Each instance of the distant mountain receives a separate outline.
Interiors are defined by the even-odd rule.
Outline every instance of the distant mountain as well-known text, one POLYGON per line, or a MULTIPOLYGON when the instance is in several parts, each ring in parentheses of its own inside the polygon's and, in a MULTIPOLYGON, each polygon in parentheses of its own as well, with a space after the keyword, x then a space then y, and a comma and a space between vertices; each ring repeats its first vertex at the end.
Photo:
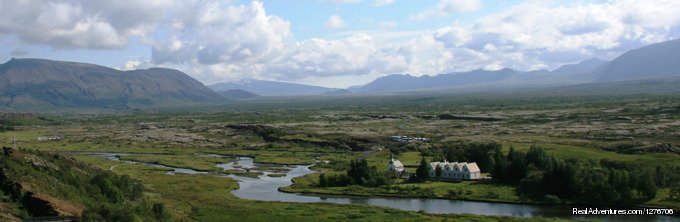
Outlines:
POLYGON ((574 84, 582 84, 592 82, 597 78, 592 73, 607 62, 599 59, 591 59, 575 64, 565 65, 553 71, 541 70, 522 72, 507 68, 495 71, 485 70, 477 70, 466 72, 444 74, 433 76, 422 76, 418 77, 398 74, 381 77, 363 86, 356 86, 347 88, 354 92, 395 92, 402 91, 435 90, 470 88, 484 88, 488 89, 495 88, 530 87, 535 87, 556 86, 574 84))
POLYGON ((550 74, 557 75, 580 74, 590 73, 596 70, 601 66, 606 63, 608 62, 606 61, 595 58, 592 59, 586 60, 585 60, 577 64, 571 64, 562 66, 559 68, 550 72, 550 74))
POLYGON ((363 86, 353 88, 353 92, 385 92, 406 91, 430 89, 442 89, 451 88, 469 85, 501 81, 519 73, 517 71, 510 69, 503 69, 495 71, 483 70, 476 70, 468 72, 445 74, 434 76, 423 76, 417 77, 409 75, 402 75, 398 74, 381 77, 363 86))
POLYGON ((336 89, 338 90, 330 91, 326 92, 325 95, 343 95, 353 93, 349 90, 345 89, 336 89))
POLYGON ((313 86, 301 84, 283 82, 256 80, 249 79, 236 82, 224 82, 207 86, 217 92, 238 89, 247 91, 264 96, 288 96, 311 95, 320 95, 330 91, 334 91, 338 89, 317 86, 313 86))
POLYGON ((628 51, 607 64, 596 72, 600 76, 597 81, 602 82, 624 81, 628 80, 645 79, 673 77, 680 76, 680 39, 668 41, 654 44, 640 48, 628 51))
POLYGON ((16 108, 27 107, 40 107, 49 108, 72 107, 113 108, 128 108, 146 106, 186 104, 202 102, 222 101, 222 97, 211 90, 198 81, 179 71, 170 69, 156 68, 142 70, 122 71, 102 66, 82 63, 65 62, 39 59, 13 59, 0 66, 0 107, 16 108))
POLYGON ((219 94, 227 98, 238 100, 245 99, 255 98, 261 96, 254 93, 239 89, 234 89, 232 90, 222 91, 216 92, 219 94))

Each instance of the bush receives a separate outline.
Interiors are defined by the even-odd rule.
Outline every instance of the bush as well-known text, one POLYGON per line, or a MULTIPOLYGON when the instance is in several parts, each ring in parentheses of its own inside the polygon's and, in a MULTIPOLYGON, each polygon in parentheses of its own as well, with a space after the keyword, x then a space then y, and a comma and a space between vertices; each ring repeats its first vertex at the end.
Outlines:
POLYGON ((546 202, 552 204, 559 204, 561 203, 561 199, 558 197, 554 195, 545 195, 545 197, 544 197, 546 202))

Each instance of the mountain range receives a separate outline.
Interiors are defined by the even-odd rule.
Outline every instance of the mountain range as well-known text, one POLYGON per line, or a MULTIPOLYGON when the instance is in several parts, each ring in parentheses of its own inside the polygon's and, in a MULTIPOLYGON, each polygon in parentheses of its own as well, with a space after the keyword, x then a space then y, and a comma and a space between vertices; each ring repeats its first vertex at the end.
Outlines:
POLYGON ((406 74, 398 74, 383 76, 365 85, 341 89, 282 82, 258 80, 245 80, 229 83, 220 83, 208 86, 177 70, 158 68, 124 71, 97 65, 39 59, 13 59, 0 66, 0 109, 83 107, 125 109, 141 107, 221 102, 229 98, 238 100, 260 96, 352 95, 359 94, 427 91, 476 90, 550 88, 568 86, 582 86, 583 90, 600 87, 611 89, 641 85, 649 89, 660 90, 677 88, 673 84, 680 83, 680 40, 671 40, 631 50, 610 61, 595 59, 586 60, 576 64, 565 65, 555 70, 518 71, 512 69, 488 70, 477 70, 428 76, 413 76, 406 74), (661 89, 654 89, 654 85, 665 84, 661 89))
POLYGON ((156 68, 140 70, 122 71, 102 66, 82 63, 65 62, 40 59, 12 59, 0 66, 0 107, 17 108, 87 107, 100 108, 130 108, 150 106, 189 104, 205 102, 216 102, 224 100, 221 96, 214 92, 198 81, 179 71, 170 69, 156 68))
POLYGON ((481 89, 528 88, 550 87, 597 83, 602 83, 656 79, 680 77, 680 39, 653 44, 629 51, 609 62, 598 59, 585 60, 577 64, 565 65, 553 71, 541 70, 523 72, 510 69, 504 69, 492 71, 488 70, 475 70, 467 72, 450 73, 433 76, 426 75, 417 77, 406 74, 397 74, 381 77, 367 84, 350 88, 351 92, 362 93, 370 93, 416 91, 432 91, 458 89, 481 89))
POLYGON ((217 92, 239 89, 264 96, 291 96, 314 95, 321 95, 328 92, 336 91, 337 89, 293 83, 248 79, 237 81, 238 82, 226 82, 209 85, 207 86, 217 92))

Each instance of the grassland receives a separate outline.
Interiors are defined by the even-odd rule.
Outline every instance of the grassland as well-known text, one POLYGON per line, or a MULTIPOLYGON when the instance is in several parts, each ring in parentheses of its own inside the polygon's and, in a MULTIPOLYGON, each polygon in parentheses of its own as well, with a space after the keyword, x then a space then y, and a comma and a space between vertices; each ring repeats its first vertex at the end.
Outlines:
MULTIPOLYGON (((67 114, 44 114, 12 121, 14 130, 0 132, 1 145, 12 146, 11 139, 16 138, 21 148, 64 153, 88 163, 142 180, 148 191, 146 196, 165 202, 176 219, 209 221, 235 219, 255 221, 277 218, 285 221, 304 220, 435 220, 454 219, 476 221, 502 221, 519 219, 462 215, 438 216, 374 207, 351 205, 278 203, 240 200, 229 193, 238 186, 233 179, 200 175, 165 175, 164 171, 137 164, 122 164, 77 153, 97 151, 135 153, 122 158, 204 171, 222 171, 215 164, 230 161, 232 156, 255 157, 255 162, 292 165, 315 165, 312 169, 329 173, 342 173, 350 161, 358 157, 366 157, 370 165, 382 170, 386 166, 390 151, 398 153, 398 157, 410 172, 425 152, 456 142, 499 142, 506 152, 510 146, 521 152, 533 145, 541 145, 549 153, 561 158, 573 158, 597 161, 604 159, 651 167, 662 165, 680 165, 680 153, 671 151, 659 152, 653 151, 630 154, 611 151, 605 149, 625 144, 644 147, 666 144, 677 149, 680 144, 680 95, 551 96, 479 94, 462 95, 435 95, 317 98, 272 101, 267 98, 193 110, 146 110, 130 113, 113 113, 101 115, 67 114), (431 143, 398 143, 389 139, 393 134, 431 138, 431 143), (482 121, 471 119, 438 119, 442 114, 500 118, 500 121, 482 121), (60 141, 36 141, 37 136, 62 135, 66 138, 60 141), (199 154, 223 154, 228 158, 205 157, 199 154)), ((295 185, 282 189, 289 192, 304 192, 376 196, 410 196, 520 203, 529 201, 516 194, 513 187, 485 183, 467 182, 460 183, 430 182, 422 184, 396 184, 376 188, 316 187, 318 173, 294 179, 295 185)), ((678 206, 679 201, 670 197, 668 189, 661 189, 657 198, 648 202, 649 206, 678 206)))

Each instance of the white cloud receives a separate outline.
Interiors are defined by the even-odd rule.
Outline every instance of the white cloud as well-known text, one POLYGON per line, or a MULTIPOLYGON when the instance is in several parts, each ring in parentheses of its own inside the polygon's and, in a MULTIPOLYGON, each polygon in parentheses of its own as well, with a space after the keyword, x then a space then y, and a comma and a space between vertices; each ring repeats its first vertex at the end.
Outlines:
MULTIPOLYGON (((510 8, 499 13, 483 17, 471 23, 456 22, 449 26, 430 31, 422 31, 418 34, 381 31, 350 33, 345 37, 331 40, 316 38, 294 42, 285 41, 287 34, 278 34, 281 44, 264 59, 243 62, 239 60, 221 60, 216 63, 201 63, 196 52, 189 51, 189 56, 181 60, 188 64, 178 66, 186 71, 199 73, 193 75, 208 83, 245 78, 275 79, 290 81, 318 82, 330 85, 335 80, 365 79, 391 73, 409 73, 413 75, 436 74, 477 69, 492 69, 511 68, 519 70, 554 68, 562 64, 597 57, 605 58, 639 46, 668 39, 670 30, 680 26, 680 13, 675 13, 680 6, 676 1, 658 0, 653 4, 640 4, 633 1, 622 0, 599 3, 564 5, 558 5, 537 1, 531 1, 510 8)), ((186 45, 195 45, 199 42, 210 42, 211 38, 186 39, 176 41, 169 39, 163 46, 178 50, 177 56, 181 58, 186 45)), ((231 35, 237 35, 242 29, 226 26, 231 35)), ((270 33, 288 33, 289 26, 282 29, 270 33)), ((331 86, 344 86, 362 82, 332 84, 331 86)), ((239 39, 234 44, 245 40, 239 39)))
POLYGON ((417 13, 410 16, 410 19, 416 21, 422 20, 433 17, 439 17, 448 15, 453 13, 460 12, 473 12, 479 10, 481 7, 481 0, 440 0, 437 6, 417 13))
POLYGON ((372 5, 378 7, 389 5, 394 3, 396 1, 392 0, 373 0, 373 1, 372 5))
MULTIPOLYGON (((336 4, 353 4, 361 2, 363 2, 363 0, 318 0, 321 2, 326 2, 336 4)), ((375 7, 380 7, 392 4, 396 1, 394 0, 373 0, 371 4, 372 5, 375 7)))
POLYGON ((550 2, 530 1, 510 8, 499 13, 483 17, 470 24, 457 24, 437 30, 435 39, 447 47, 464 48, 487 54, 495 59, 480 67, 508 67, 523 70, 542 68, 555 68, 562 64, 576 62, 593 57, 610 58, 628 50, 675 37, 670 35, 672 28, 680 26, 680 2, 664 0, 650 1, 643 4, 638 1, 626 0, 620 0, 597 3, 561 5, 554 5, 550 2))
POLYGON ((343 28, 347 26, 346 22, 340 16, 336 15, 333 15, 324 23, 324 27, 330 29, 336 29, 343 28))
POLYGON ((156 1, 136 0, 114 1, 82 1, 58 0, 47 2, 36 0, 8 0, 3 2, 0 8, 0 35, 16 36, 20 40, 29 43, 46 44, 56 48, 120 48, 126 46, 130 37, 143 35, 150 31, 155 23, 161 18, 165 7, 169 5, 169 1, 154 0, 156 1))
POLYGON ((382 28, 386 29, 391 28, 397 27, 398 25, 398 23, 394 21, 380 21, 379 23, 379 27, 382 28))
MULTIPOLYGON (((370 78, 393 73, 409 73, 413 75, 436 74, 484 68, 491 69, 511 68, 522 70, 549 68, 594 57, 611 58, 627 50, 680 36, 680 0, 651 0, 643 2, 630 0, 612 0, 593 3, 571 3, 559 5, 552 1, 528 1, 499 12, 468 22, 454 22, 448 26, 430 30, 389 30, 398 24, 393 21, 366 21, 373 30, 336 32, 333 39, 314 38, 295 41, 289 22, 265 11, 262 1, 254 1, 244 4, 206 0, 155 0, 93 1, 55 0, 47 3, 37 0, 13 1, 0 7, 0 36, 14 37, 27 45, 48 45, 58 49, 67 48, 125 48, 134 37, 151 47, 152 55, 122 63, 119 69, 130 69, 160 66, 179 69, 206 83, 250 78, 313 82, 331 84, 336 81, 360 81, 341 85, 353 85, 370 78)), ((440 1, 438 5, 425 12, 423 18, 480 10, 480 1, 440 1)), ((340 16, 331 16, 325 25, 328 28, 348 27, 340 16)), ((332 3, 354 3, 360 0, 339 0, 332 3)))
POLYGON ((357 3, 362 1, 364 0, 319 0, 322 2, 328 2, 336 4, 350 4, 357 3))
POLYGON ((153 46, 153 62, 160 64, 167 62, 174 63, 195 62, 206 65, 222 63, 238 63, 246 65, 266 61, 275 56, 284 48, 285 42, 290 33, 290 23, 278 17, 267 15, 261 2, 254 1, 247 5, 220 7, 219 3, 210 1, 199 1, 184 6, 185 8, 175 15, 171 30, 167 32, 167 37, 153 46))

